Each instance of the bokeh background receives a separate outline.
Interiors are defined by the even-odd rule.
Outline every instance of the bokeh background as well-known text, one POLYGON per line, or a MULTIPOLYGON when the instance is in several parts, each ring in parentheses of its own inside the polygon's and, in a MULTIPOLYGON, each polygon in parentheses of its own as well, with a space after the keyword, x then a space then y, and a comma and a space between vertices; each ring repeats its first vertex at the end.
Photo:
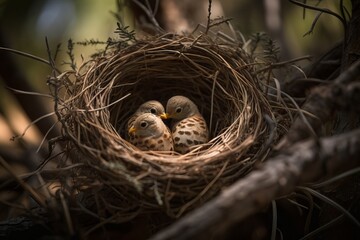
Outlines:
MULTIPOLYGON (((33 0, 29 1, 21 0, 0 0, 0 33, 1 41, 0 46, 15 49, 48 60, 48 54, 45 42, 47 36, 52 55, 60 44, 56 60, 57 66, 62 70, 70 68, 68 64, 67 43, 70 38, 75 42, 93 39, 94 40, 105 41, 110 37, 115 37, 116 21, 115 14, 121 17, 126 25, 136 28, 136 21, 142 19, 141 14, 132 9, 124 0, 33 0)), ((284 60, 305 55, 319 56, 328 50, 343 38, 343 28, 339 20, 323 13, 311 34, 304 36, 311 26, 318 12, 308 11, 304 13, 303 9, 285 0, 224 0, 213 3, 215 8, 212 17, 216 17, 222 13, 226 17, 232 18, 231 22, 234 28, 242 32, 245 37, 257 32, 268 32, 280 46, 282 59, 284 60)), ((7 76, 0 75, 0 153, 8 151, 10 146, 13 152, 18 148, 18 142, 9 140, 15 135, 20 135, 31 121, 19 103, 17 96, 13 91, 7 88, 9 82, 14 81, 7 76)), ((11 54, 13 60, 17 67, 15 71, 21 75, 23 83, 17 85, 20 91, 23 86, 30 86, 35 92, 44 93, 48 92, 46 81, 51 71, 49 66, 33 59, 11 54)), ((202 1, 179 1, 187 5, 187 9, 192 9, 191 13, 184 9, 183 14, 188 18, 191 27, 195 27, 199 22, 205 23, 207 14, 207 1, 203 1, 201 5, 194 3, 202 1)), ((103 46, 101 45, 86 47, 76 45, 74 53, 78 65, 103 46)), ((22 139, 29 145, 39 146, 45 131, 32 126, 22 139)), ((331 0, 323 0, 321 1, 306 1, 310 3, 318 3, 320 7, 327 8, 339 13, 339 1, 331 0)), ((40 106, 29 98, 26 111, 37 112, 40 106)), ((51 99, 44 97, 43 102, 47 112, 51 112, 53 103, 51 99)), ((181 20, 173 14, 172 19, 176 23, 181 20)), ((3 65, 8 58, 2 57, 0 64, 3 65)), ((4 52, 0 50, 0 55, 4 57, 4 52)), ((167 13, 172 11, 170 6, 167 13)), ((344 1, 349 5, 348 1, 344 1)), ((350 10, 350 6, 346 7, 350 10)))

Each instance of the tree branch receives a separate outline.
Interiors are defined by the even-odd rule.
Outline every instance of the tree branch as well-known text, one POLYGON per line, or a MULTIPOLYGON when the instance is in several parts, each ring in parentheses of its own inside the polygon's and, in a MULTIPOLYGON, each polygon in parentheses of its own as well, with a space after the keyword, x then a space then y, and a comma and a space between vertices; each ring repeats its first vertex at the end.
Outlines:
POLYGON ((268 160, 261 169, 254 171, 245 178, 240 180, 221 193, 220 195, 200 208, 185 216, 176 223, 163 231, 152 237, 151 240, 179 239, 197 239, 208 236, 212 233, 220 233, 225 231, 235 223, 256 212, 271 203, 272 200, 290 193, 299 185, 316 180, 327 175, 332 175, 337 172, 342 168, 347 169, 360 164, 360 129, 350 133, 324 138, 317 142, 313 139, 298 143, 289 148, 277 156, 268 160))
POLYGON ((304 97, 308 89, 310 89, 318 85, 318 82, 311 81, 305 82, 300 80, 304 78, 305 73, 305 79, 314 78, 325 80, 332 80, 339 75, 340 71, 342 54, 343 46, 342 42, 335 46, 329 51, 315 61, 310 64, 303 69, 303 72, 297 71, 292 74, 290 80, 282 81, 281 89, 290 95, 294 97, 304 97))
POLYGON ((358 81, 360 74, 360 59, 351 66, 334 80, 330 85, 322 85, 314 88, 301 109, 313 115, 312 117, 306 117, 306 121, 310 124, 306 125, 303 118, 297 118, 292 125, 288 133, 281 141, 278 145, 276 149, 284 148, 290 146, 291 144, 309 137, 314 137, 311 132, 308 126, 310 125, 318 135, 320 135, 321 127, 325 122, 329 120, 332 114, 336 111, 339 106, 354 105, 354 106, 358 103, 348 102, 346 101, 347 97, 347 84, 358 81))

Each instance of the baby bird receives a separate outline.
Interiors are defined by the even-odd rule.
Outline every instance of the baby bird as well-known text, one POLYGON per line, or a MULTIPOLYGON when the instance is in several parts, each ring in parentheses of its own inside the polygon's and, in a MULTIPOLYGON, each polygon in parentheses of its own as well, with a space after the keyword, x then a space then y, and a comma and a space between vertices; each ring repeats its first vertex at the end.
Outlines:
MULTIPOLYGON (((134 122, 136 118, 145 113, 150 113, 155 115, 159 117, 166 112, 163 106, 160 102, 153 100, 149 100, 151 101, 148 101, 139 106, 139 107, 135 112, 129 119, 126 128, 127 132, 129 132, 129 130, 133 125, 134 122)), ((131 139, 131 135, 129 135, 130 137, 131 139)))
POLYGON ((129 129, 129 135, 134 136, 129 140, 132 144, 142 150, 165 151, 173 151, 173 140, 170 131, 160 118, 151 113, 144 113, 139 116, 134 120, 133 125, 129 129))
POLYGON ((169 118, 173 119, 171 129, 174 142, 174 150, 179 153, 184 154, 190 151, 192 147, 196 145, 201 144, 208 142, 209 135, 207 126, 206 122, 200 113, 197 107, 191 100, 186 97, 182 96, 174 96, 168 100, 166 107, 166 113, 160 116, 165 119, 169 118))

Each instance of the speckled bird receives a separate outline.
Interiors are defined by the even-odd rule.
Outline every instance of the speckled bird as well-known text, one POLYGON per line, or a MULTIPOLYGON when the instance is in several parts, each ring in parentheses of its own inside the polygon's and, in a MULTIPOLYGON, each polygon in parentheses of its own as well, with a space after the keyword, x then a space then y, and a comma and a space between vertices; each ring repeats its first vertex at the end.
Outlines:
POLYGON ((129 135, 134 136, 129 140, 132 144, 141 150, 166 151, 174 151, 172 135, 168 128, 160 118, 151 113, 143 113, 134 120, 133 125, 129 129, 129 135))
MULTIPOLYGON (((159 117, 165 113, 165 110, 163 105, 158 101, 154 100, 150 100, 140 105, 139 107, 132 116, 130 116, 129 120, 128 120, 126 128, 126 132, 128 133, 130 128, 132 127, 136 118, 145 113, 149 113, 153 114, 158 117, 159 117)), ((132 136, 133 135, 129 134, 129 138, 132 138, 132 136)))
POLYGON ((179 153, 184 154, 190 151, 195 146, 199 144, 207 143, 209 140, 209 134, 207 125, 205 120, 199 111, 197 106, 189 98, 182 96, 174 96, 168 100, 166 107, 166 113, 160 116, 164 119, 168 118, 172 119, 171 129, 174 142, 174 150, 179 153))

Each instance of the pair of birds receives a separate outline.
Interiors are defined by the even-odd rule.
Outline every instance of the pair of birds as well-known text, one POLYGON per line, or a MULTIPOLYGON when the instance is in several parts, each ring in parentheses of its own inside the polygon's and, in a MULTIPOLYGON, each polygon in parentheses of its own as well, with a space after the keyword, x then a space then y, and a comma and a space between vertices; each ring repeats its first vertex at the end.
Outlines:
POLYGON ((143 103, 132 116, 128 119, 127 130, 130 137, 129 141, 138 148, 142 150, 167 151, 175 151, 182 154, 189 152, 196 145, 208 142, 209 134, 206 122, 200 113, 197 106, 188 98, 183 96, 174 96, 168 100, 166 107, 166 114, 163 105, 159 102, 154 100, 143 103), (162 119, 172 119, 171 130, 166 126, 162 119))

